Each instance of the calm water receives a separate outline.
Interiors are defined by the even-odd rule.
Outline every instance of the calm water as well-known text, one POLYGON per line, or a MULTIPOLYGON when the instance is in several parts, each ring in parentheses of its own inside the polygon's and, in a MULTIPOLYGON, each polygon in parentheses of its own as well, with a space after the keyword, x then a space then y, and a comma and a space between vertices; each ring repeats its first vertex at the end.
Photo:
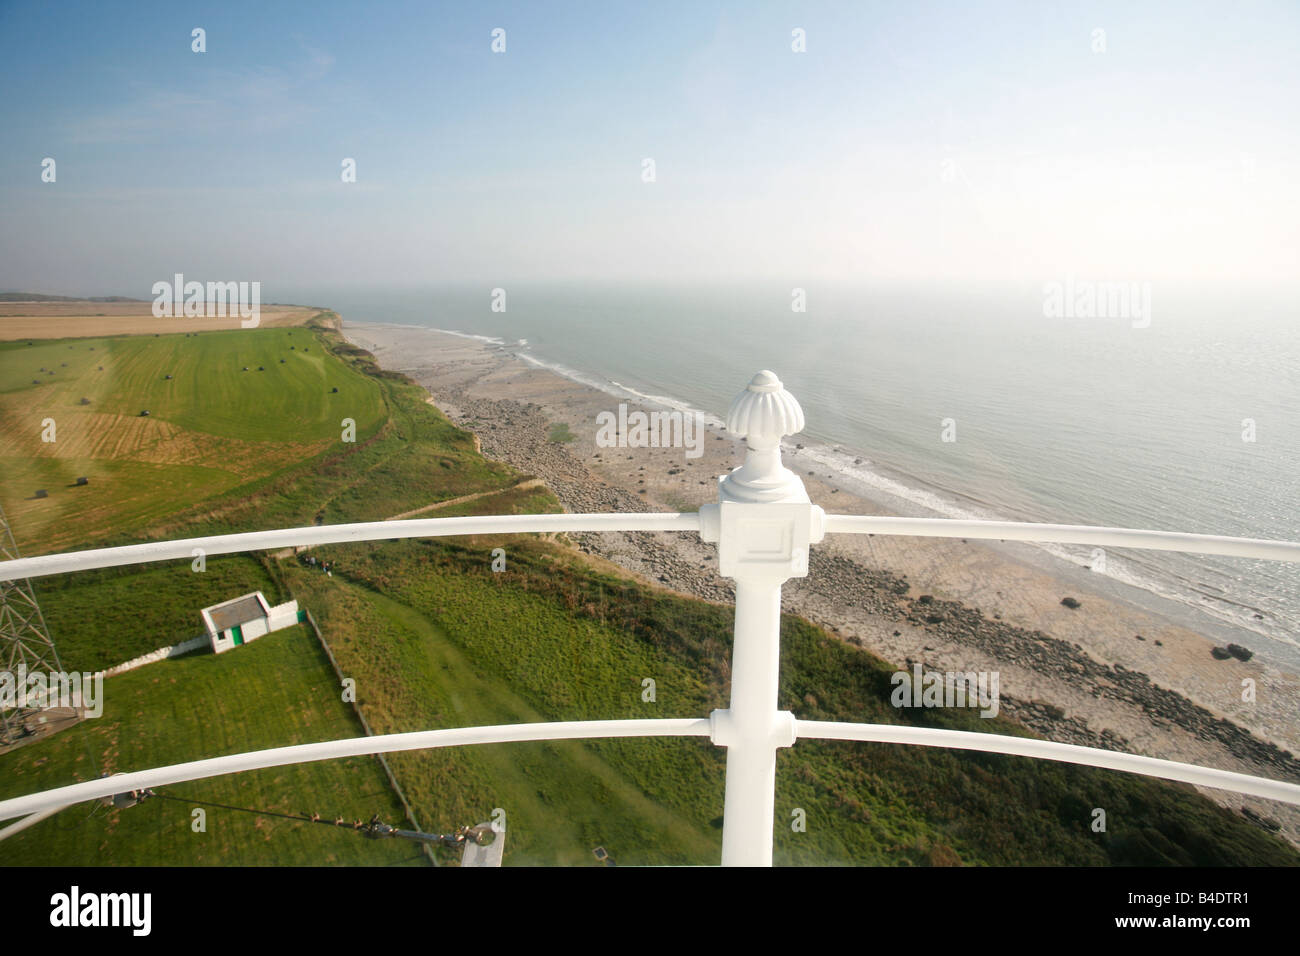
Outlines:
MULTIPOLYGON (((807 286, 807 313, 792 313, 790 286, 510 285, 506 313, 492 312, 486 287, 300 294, 301 301, 324 300, 350 320, 407 323, 501 339, 527 357, 612 389, 611 383, 722 415, 733 396, 760 367, 775 370, 804 406, 809 426, 800 441, 825 443, 824 463, 890 493, 899 512, 1126 526, 1272 538, 1300 538, 1297 516, 1300 464, 1300 301, 1283 292, 1153 284, 1150 327, 1136 329, 1131 319, 1044 318, 1044 286, 807 286), (943 419, 954 419, 956 442, 942 442, 943 419), (1255 442, 1243 441, 1243 419, 1254 420, 1255 442)), ((1300 567, 1271 562, 1127 551, 1106 554, 1106 575, 1204 614, 1300 649, 1300 567)), ((1063 547, 1052 552, 1079 565, 1093 563, 1091 549, 1063 547)))

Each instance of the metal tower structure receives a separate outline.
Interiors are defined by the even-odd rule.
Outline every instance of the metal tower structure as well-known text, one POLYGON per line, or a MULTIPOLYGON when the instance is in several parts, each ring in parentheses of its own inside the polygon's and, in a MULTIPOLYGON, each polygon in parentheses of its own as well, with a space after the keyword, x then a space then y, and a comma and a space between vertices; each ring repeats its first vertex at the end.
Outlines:
MULTIPOLYGON (((26 672, 41 671, 48 673, 63 670, 56 650, 28 579, 0 581, 0 671, 9 672, 17 683, 20 668, 26 672)), ((26 720, 40 708, 25 705, 0 710, 0 747, 14 742, 26 734, 26 720)), ((12 560, 20 557, 7 517, 0 506, 0 560, 12 560)))

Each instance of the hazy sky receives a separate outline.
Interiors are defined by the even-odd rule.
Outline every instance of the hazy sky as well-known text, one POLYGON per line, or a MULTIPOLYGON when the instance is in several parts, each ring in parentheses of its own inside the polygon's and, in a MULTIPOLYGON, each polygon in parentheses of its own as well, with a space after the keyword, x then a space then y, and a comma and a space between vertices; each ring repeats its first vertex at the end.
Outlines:
POLYGON ((149 297, 152 283, 180 271, 195 280, 261 280, 266 289, 412 284, 459 278, 498 284, 534 278, 769 279, 798 283, 831 278, 1053 279, 1294 278, 1300 270, 1300 3, 1277 3, 456 3, 0 3, 0 289, 149 297), (356 159, 357 183, 340 182, 343 158, 356 159), (191 52, 192 28, 205 28, 207 53, 191 52), (43 158, 56 159, 57 182, 41 182, 43 158), (806 53, 792 52, 793 29, 806 30, 806 53), (495 27, 506 30, 505 53, 490 50, 495 27), (656 182, 642 182, 643 159, 654 159, 656 182))

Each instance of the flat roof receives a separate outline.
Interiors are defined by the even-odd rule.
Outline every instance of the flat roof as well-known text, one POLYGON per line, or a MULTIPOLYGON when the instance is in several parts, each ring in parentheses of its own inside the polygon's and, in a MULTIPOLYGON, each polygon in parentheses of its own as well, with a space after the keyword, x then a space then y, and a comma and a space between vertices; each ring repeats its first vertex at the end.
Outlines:
POLYGON ((266 611, 256 592, 213 607, 206 610, 216 629, 222 631, 259 619, 266 617, 266 611))

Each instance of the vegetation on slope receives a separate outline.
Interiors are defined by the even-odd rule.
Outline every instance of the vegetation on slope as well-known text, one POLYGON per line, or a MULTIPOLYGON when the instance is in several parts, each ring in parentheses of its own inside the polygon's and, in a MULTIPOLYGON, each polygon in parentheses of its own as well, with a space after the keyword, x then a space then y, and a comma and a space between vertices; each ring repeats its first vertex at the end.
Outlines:
MULTIPOLYGON (((95 610, 148 603, 141 634, 177 634, 200 606, 253 588, 302 601, 317 617, 345 674, 356 679, 360 706, 376 732, 551 719, 702 716, 726 701, 733 610, 672 595, 593 568, 562 544, 523 536, 337 545, 311 552, 334 566, 331 577, 293 557, 211 559, 204 575, 181 563, 37 581, 57 641, 73 667, 151 649, 168 640, 113 638, 128 626, 126 609, 94 622, 95 610), (495 547, 506 549, 506 571, 490 570, 495 547), (655 700, 643 700, 646 677, 655 680, 655 700)), ((1186 788, 1114 773, 1007 757, 879 745, 803 742, 780 754, 775 832, 778 862, 934 864, 1296 864, 1291 848, 1186 788), (1091 832, 1092 809, 1106 809, 1107 832, 1091 832), (795 809, 807 813, 806 833, 789 827, 795 809)), ((223 489, 191 484, 183 495, 163 484, 105 526, 88 521, 74 527, 76 545, 137 519, 139 532, 116 531, 112 541, 380 518, 457 500, 426 515, 555 511, 555 499, 506 466, 481 459, 470 435, 452 426, 417 386, 377 368, 369 355, 342 342, 323 319, 311 335, 323 372, 358 396, 373 395, 375 415, 358 414, 356 442, 331 438, 321 417, 320 449, 296 461, 278 460, 223 489)), ((486 819, 497 806, 508 812, 508 862, 594 862, 590 850, 602 844, 622 863, 714 863, 718 857, 724 754, 703 739, 627 740, 487 746, 395 754, 391 764, 422 820, 443 828, 486 819)), ((88 772, 76 757, 84 742, 119 769, 352 733, 334 675, 295 629, 219 658, 203 656, 155 665, 109 681, 112 715, 0 757, 7 794, 67 782, 88 772)), ((781 704, 808 718, 928 724, 1013 734, 1028 733, 1011 722, 954 710, 896 712, 888 703, 890 666, 797 618, 784 618, 781 704)), ((216 859, 179 828, 157 822, 154 842, 125 837, 161 805, 85 819, 77 842, 97 845, 97 862, 305 862, 351 834, 302 835, 262 841, 258 853, 232 828, 216 859)), ((374 761, 358 776, 303 777, 233 778, 206 783, 218 802, 276 807, 313 794, 314 808, 359 816, 392 811, 392 794, 373 780, 374 761)), ((226 408, 203 417, 204 398, 155 393, 168 422, 183 431, 245 441, 226 408)), ((271 447, 316 434, 292 416, 258 418, 257 435, 271 447)), ((28 861, 74 809, 25 833, 28 861)), ((165 338, 138 341, 185 354, 165 338)), ((198 784, 173 789, 198 797, 198 784)), ((7 471, 0 492, 14 495, 7 471)), ((249 340, 284 330, 256 330, 249 340)))
MULTIPOLYGON (((509 543, 506 572, 492 572, 489 549, 502 543, 486 538, 336 546, 324 550, 351 597, 331 601, 329 584, 311 578, 293 585, 310 593, 359 686, 374 685, 361 701, 369 718, 395 730, 501 722, 506 694, 545 719, 700 717, 726 702, 733 611, 593 571, 564 547, 520 538, 509 543), (398 693, 392 674, 421 672, 417 691, 398 693), (412 668, 410 661, 429 655, 439 661, 455 655, 455 666, 412 668), (380 605, 406 609, 386 622, 364 616, 380 605), (643 679, 656 680, 656 702, 642 700, 643 679), (458 694, 462 674, 473 674, 475 694, 458 694)), ((775 831, 776 862, 809 864, 1186 865, 1292 864, 1300 861, 1293 849, 1188 788, 1106 771, 1018 758, 925 748, 805 741, 780 754, 775 831), (1106 832, 1092 832, 1094 807, 1107 811, 1106 832), (806 814, 806 833, 792 830, 795 809, 806 814)), ((582 797, 604 783, 565 766, 491 767, 470 750, 409 757, 438 800, 473 786, 503 807, 516 806, 513 845, 550 863, 566 859, 573 848, 555 846, 557 836, 579 829, 582 851, 602 844, 621 861, 633 863, 713 863, 717 861, 723 754, 703 740, 615 740, 584 744, 637 792, 672 814, 686 838, 682 843, 637 817, 619 789, 609 790, 599 811, 586 810, 582 797), (547 797, 541 807, 530 804, 530 793, 547 797)), ((1020 735, 1030 732, 1005 718, 983 719, 972 709, 895 710, 889 703, 893 667, 792 615, 783 618, 781 705, 808 719, 911 724, 1020 735)))

